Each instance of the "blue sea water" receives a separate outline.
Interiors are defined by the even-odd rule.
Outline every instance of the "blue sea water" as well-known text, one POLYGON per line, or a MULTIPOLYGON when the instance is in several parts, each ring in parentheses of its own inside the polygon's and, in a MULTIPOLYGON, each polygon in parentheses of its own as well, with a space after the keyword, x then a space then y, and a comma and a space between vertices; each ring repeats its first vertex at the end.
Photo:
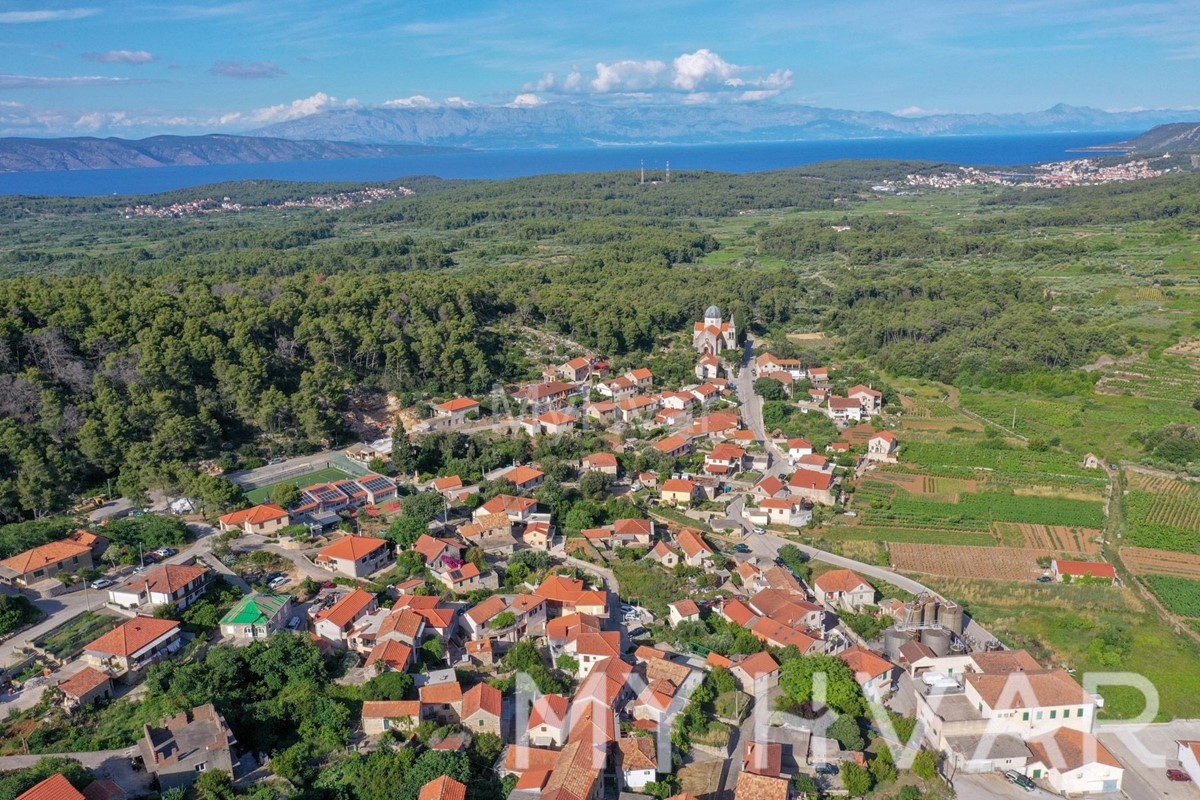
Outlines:
POLYGON ((635 172, 644 162, 648 179, 659 177, 669 161, 671 170, 708 170, 744 173, 780 169, 834 159, 902 159, 942 161, 965 165, 1005 166, 1082 157, 1071 149, 1125 140, 1135 132, 1093 132, 1010 136, 967 136, 705 145, 667 145, 525 150, 464 151, 383 158, 246 164, 0 174, 0 194, 79 196, 146 194, 224 181, 251 179, 273 179, 299 181, 379 181, 419 175, 447 178, 507 178, 540 174, 624 170, 635 172))

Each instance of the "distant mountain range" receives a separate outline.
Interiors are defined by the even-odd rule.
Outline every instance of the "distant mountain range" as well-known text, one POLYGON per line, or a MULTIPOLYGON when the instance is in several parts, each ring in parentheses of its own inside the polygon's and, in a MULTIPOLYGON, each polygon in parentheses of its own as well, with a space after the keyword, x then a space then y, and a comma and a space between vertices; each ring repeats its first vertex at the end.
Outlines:
POLYGON ((1172 151, 1200 151, 1200 122, 1181 122, 1156 126, 1147 132, 1128 140, 1086 149, 1093 150, 1121 150, 1133 154, 1162 153, 1172 151))
POLYGON ((0 138, 0 172, 112 169, 134 167, 184 166, 379 157, 437 151, 444 149, 420 146, 372 145, 333 141, 315 141, 255 136, 238 136, 214 134, 201 136, 159 136, 138 140, 86 137, 48 139, 26 138, 0 138))
POLYGON ((560 102, 531 107, 480 106, 463 108, 352 108, 332 110, 265 127, 249 134, 291 139, 309 139, 382 144, 420 144, 491 149, 673 143, 682 144, 953 135, 992 135, 1145 129, 1158 124, 1194 119, 1196 112, 1156 111, 1116 112, 1060 104, 1044 111, 1006 114, 936 114, 924 116, 904 116, 883 112, 864 112, 782 104, 666 105, 595 104, 560 102))

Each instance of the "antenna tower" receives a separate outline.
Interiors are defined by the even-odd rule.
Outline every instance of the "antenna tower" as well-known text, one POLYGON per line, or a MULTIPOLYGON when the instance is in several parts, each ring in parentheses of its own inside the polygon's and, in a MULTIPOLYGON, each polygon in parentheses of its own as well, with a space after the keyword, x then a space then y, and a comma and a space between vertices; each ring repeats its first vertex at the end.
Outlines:
POLYGON ((668 183, 670 182, 670 166, 669 161, 667 161, 665 171, 665 182, 668 183))
POLYGON ((640 179, 639 183, 644 185, 645 181, 644 159, 640 163, 640 179))

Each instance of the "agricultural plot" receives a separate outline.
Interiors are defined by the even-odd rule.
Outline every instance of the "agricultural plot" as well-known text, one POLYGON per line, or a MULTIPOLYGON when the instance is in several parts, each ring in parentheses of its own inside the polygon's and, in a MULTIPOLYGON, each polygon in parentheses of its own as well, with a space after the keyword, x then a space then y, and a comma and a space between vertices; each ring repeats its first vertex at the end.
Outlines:
POLYGON ((1129 490, 1125 498, 1127 521, 1126 542, 1133 546, 1192 553, 1200 551, 1200 484, 1134 473, 1131 477, 1129 490))
POLYGON ((982 470, 1017 478, 1043 480, 1050 475, 1063 479, 1103 485, 1104 479, 1093 470, 1085 470, 1074 455, 1055 450, 1035 451, 1006 444, 1001 440, 987 440, 976 437, 973 441, 967 438, 949 441, 904 441, 904 458, 907 462, 921 465, 938 474, 982 470))
POLYGON ((829 530, 829 537, 836 541, 859 541, 864 540, 889 543, 904 542, 924 544, 967 545, 989 547, 997 544, 995 537, 985 531, 952 530, 929 527, 897 527, 857 524, 833 526, 829 530))
POLYGON ((68 660, 79 654, 87 644, 115 627, 119 621, 116 617, 88 611, 75 616, 47 632, 33 642, 34 646, 41 648, 60 660, 68 660))
POLYGON ((1200 391, 1200 359, 1181 356, 1164 356, 1157 359, 1145 359, 1107 371, 1096 384, 1096 392, 1107 394, 1130 394, 1135 396, 1182 404, 1190 404, 1200 391))
POLYGON ((1200 580, 1167 575, 1149 575, 1142 579, 1164 606, 1169 610, 1182 616, 1191 617, 1200 617, 1200 580))
POLYGON ((1026 548, 1046 552, 1082 555, 1097 555, 1101 548, 1100 539, 1101 533, 1100 529, 1020 523, 996 523, 996 532, 1004 542, 1015 541, 1023 541, 1026 548))
POLYGON ((1020 548, 904 543, 891 543, 889 547, 889 553, 895 568, 903 572, 913 572, 944 576, 1009 581, 1032 581, 1043 572, 1037 563, 1037 558, 1047 553, 1020 548))
POLYGON ((1136 575, 1163 575, 1200 579, 1200 555, 1193 553, 1184 553, 1138 547, 1123 547, 1120 551, 1121 558, 1128 569, 1136 575))
POLYGON ((885 491, 864 486, 858 490, 855 507, 863 517, 864 523, 900 527, 921 527, 988 532, 994 522, 1021 522, 1054 526, 1080 525, 1095 528, 1103 526, 1103 507, 1101 503, 1055 497, 1023 496, 998 492, 961 493, 950 503, 942 496, 917 496, 897 487, 889 498, 885 491))

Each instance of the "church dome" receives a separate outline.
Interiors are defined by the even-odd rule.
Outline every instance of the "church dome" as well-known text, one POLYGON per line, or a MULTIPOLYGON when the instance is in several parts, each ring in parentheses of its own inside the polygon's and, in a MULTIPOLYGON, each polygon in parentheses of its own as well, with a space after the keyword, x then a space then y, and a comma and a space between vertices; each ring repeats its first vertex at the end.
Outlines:
POLYGON ((705 313, 705 318, 721 318, 721 312, 719 308, 715 305, 710 305, 705 313))

